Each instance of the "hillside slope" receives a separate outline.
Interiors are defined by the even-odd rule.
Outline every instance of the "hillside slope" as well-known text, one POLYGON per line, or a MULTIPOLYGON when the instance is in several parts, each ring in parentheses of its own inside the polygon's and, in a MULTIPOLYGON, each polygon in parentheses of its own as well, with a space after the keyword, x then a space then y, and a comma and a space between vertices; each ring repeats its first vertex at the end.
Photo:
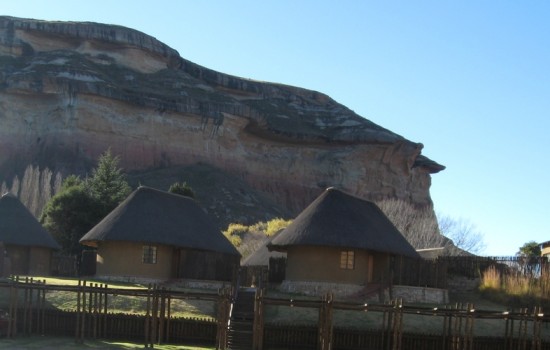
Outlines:
POLYGON ((278 211, 296 215, 329 185, 367 199, 397 198, 421 207, 432 206, 429 192, 431 175, 445 168, 421 154, 422 145, 408 140, 360 116, 322 93, 285 85, 249 80, 213 71, 184 59, 175 50, 146 34, 124 27, 94 23, 51 22, 0 16, 0 181, 8 184, 30 164, 66 175, 70 173, 85 174, 100 154, 108 148, 121 157, 121 164, 128 171, 136 173, 207 164, 241 181, 276 205, 278 211))

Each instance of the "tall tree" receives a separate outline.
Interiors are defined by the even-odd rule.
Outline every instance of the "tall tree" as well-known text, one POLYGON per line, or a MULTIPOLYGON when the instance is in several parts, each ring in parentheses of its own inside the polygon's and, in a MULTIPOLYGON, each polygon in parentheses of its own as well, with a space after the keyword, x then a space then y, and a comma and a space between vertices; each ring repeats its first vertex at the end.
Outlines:
POLYGON ((119 158, 111 155, 110 149, 100 156, 97 167, 92 172, 92 176, 83 181, 75 175, 65 178, 60 190, 46 205, 40 219, 46 228, 60 243, 64 252, 79 255, 82 250, 79 240, 87 232, 100 221, 122 201, 127 197, 131 190, 122 171, 118 166, 119 158))
POLYGON ((100 203, 88 193, 83 182, 77 177, 71 176, 64 181, 61 189, 46 205, 40 219, 44 226, 58 242, 66 254, 75 255, 79 255, 82 250, 79 239, 97 223, 101 213, 100 203))
POLYGON ((99 158, 97 167, 92 172, 92 176, 86 180, 86 187, 89 191, 92 197, 96 198, 101 204, 106 215, 118 205, 123 200, 129 195, 131 189, 126 180, 125 175, 119 167, 119 157, 112 155, 109 148, 99 158))
POLYGON ((445 215, 438 214, 438 223, 441 234, 452 240, 455 246, 463 250, 473 254, 481 254, 485 249, 484 236, 476 227, 473 223, 465 219, 461 218, 458 219, 445 215))
POLYGON ((516 255, 524 257, 532 258, 536 258, 541 256, 541 248, 540 244, 534 241, 529 241, 522 245, 519 249, 516 255))

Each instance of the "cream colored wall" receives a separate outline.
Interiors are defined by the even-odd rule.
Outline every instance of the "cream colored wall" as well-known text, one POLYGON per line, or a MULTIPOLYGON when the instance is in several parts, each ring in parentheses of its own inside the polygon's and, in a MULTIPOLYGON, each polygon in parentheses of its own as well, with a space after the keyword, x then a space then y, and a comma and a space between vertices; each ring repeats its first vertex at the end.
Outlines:
POLYGON ((543 244, 542 248, 541 253, 542 256, 546 256, 550 258, 550 243, 545 243, 547 244, 543 244))
POLYGON ((49 275, 51 271, 50 267, 51 265, 51 255, 52 251, 50 248, 38 247, 30 247, 29 264, 29 274, 32 275, 42 276, 49 275))
POLYGON ((109 242, 100 242, 97 251, 97 264, 96 275, 101 276, 123 276, 142 277, 156 279, 168 279, 172 277, 172 264, 173 248, 165 245, 157 245, 157 260, 156 264, 146 264, 142 262, 143 247, 146 243, 117 242, 109 241, 109 242))
POLYGON ((292 247, 288 250, 287 257, 286 280, 294 281, 334 282, 364 285, 372 280, 376 275, 376 264, 378 260, 376 255, 372 258, 369 252, 362 250, 354 250, 355 254, 355 270, 340 269, 340 254, 342 250, 350 250, 348 249, 322 247, 302 247, 292 247), (369 267, 369 260, 371 264, 374 260, 374 267, 369 267))

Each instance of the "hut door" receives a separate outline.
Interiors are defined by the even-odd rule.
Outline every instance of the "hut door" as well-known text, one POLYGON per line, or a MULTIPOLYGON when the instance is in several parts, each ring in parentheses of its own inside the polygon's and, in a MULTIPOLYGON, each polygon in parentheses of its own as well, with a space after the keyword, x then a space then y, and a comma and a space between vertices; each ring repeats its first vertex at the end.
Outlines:
POLYGON ((172 256, 172 277, 176 278, 180 278, 180 259, 181 249, 175 248, 174 249, 172 256))
POLYGON ((372 254, 368 254, 368 258, 367 275, 367 283, 371 283, 373 279, 373 273, 374 263, 374 259, 372 254))

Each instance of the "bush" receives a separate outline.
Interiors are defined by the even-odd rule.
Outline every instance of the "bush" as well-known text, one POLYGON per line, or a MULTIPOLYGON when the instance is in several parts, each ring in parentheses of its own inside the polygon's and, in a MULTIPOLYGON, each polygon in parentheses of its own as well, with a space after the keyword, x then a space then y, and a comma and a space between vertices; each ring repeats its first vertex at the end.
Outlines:
POLYGON ((289 226, 292 221, 293 220, 285 220, 281 218, 276 218, 267 222, 267 226, 265 232, 266 236, 271 236, 277 233, 281 230, 289 226))

